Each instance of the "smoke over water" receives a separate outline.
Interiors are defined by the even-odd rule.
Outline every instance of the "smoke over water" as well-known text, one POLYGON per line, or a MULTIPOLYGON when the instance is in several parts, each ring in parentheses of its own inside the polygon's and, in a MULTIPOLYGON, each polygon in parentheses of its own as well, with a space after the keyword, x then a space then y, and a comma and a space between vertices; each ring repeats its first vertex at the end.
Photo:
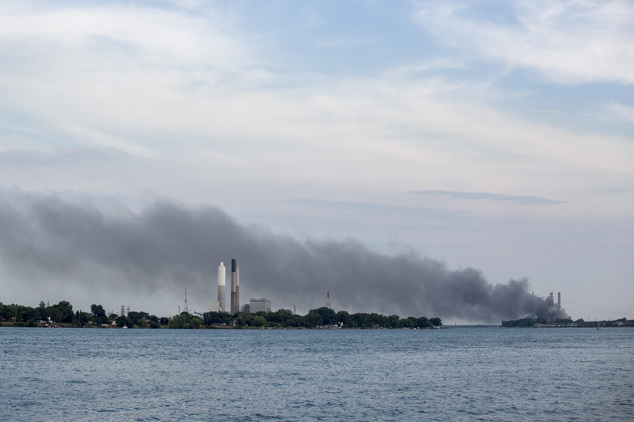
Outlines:
MULTIPOLYGON (((103 206, 91 199, 76 199, 57 194, 28 193, 15 189, 0 191, 0 274, 3 280, 30 292, 39 302, 38 289, 54 286, 65 300, 64 292, 82 291, 94 303, 103 302, 105 297, 116 304, 124 302, 120 295, 142 297, 149 301, 156 297, 171 297, 174 304, 181 304, 184 287, 202 304, 215 299, 217 265, 236 257, 241 263, 242 302, 256 296, 268 297, 275 307, 306 309, 324 306, 326 292, 331 292, 334 307, 352 312, 375 312, 405 316, 435 316, 482 322, 495 322, 532 315, 546 316, 548 309, 547 300, 529 293, 527 280, 511 280, 504 284, 491 285, 474 269, 449 270, 439 261, 422 257, 413 251, 394 255, 375 253, 355 240, 303 241, 273 233, 265 227, 242 225, 220 210, 211 206, 189 207, 166 200, 156 200, 138 211, 122 206, 103 206)), ((8 287, 0 285, 5 293, 8 287)))

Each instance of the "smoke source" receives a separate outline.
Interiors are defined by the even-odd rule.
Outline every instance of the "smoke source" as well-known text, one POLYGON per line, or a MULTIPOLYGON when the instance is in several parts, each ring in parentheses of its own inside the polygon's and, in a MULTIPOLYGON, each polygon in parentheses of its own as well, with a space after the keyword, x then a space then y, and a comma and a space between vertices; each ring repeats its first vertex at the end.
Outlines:
POLYGON ((207 300, 215 300, 217 267, 220 261, 228 262, 235 257, 241 262, 241 286, 248 294, 269 297, 277 307, 314 308, 325 305, 325 292, 330 291, 336 307, 353 312, 376 312, 406 316, 435 316, 483 322, 495 322, 527 316, 545 316, 548 311, 547 301, 528 292, 528 280, 511 280, 504 284, 491 285, 475 269, 449 270, 439 261, 422 257, 413 251, 394 255, 375 253, 355 240, 303 241, 273 233, 265 227, 242 225, 222 211, 211 206, 189 207, 166 200, 155 200, 139 211, 120 205, 100 205, 97 200, 46 193, 29 193, 15 189, 0 192, 0 260, 4 279, 32 292, 51 285, 63 292, 81 291, 94 296, 91 300, 97 304, 102 296, 119 303, 117 291, 149 298, 169 295, 179 305, 184 287, 207 300))

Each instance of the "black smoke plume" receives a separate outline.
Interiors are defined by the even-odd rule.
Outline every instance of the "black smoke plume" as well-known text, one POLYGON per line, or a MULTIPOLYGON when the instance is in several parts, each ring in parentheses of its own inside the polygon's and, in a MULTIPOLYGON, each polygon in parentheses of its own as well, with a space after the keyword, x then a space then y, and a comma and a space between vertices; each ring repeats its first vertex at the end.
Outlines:
POLYGON ((511 280, 504 284, 490 285, 476 269, 450 270, 439 261, 422 257, 414 251, 392 255, 376 253, 355 240, 303 241, 274 233, 262 226, 241 224, 219 209, 209 206, 190 207, 167 200, 154 200, 138 212, 124 206, 105 206, 96 200, 49 193, 31 193, 14 189, 0 191, 0 261, 4 278, 34 290, 46 283, 52 283, 64 291, 82 290, 95 295, 94 302, 99 303, 99 294, 116 298, 117 291, 141 296, 172 295, 180 305, 182 292, 187 285, 191 294, 212 301, 216 291, 216 270, 220 260, 227 264, 234 256, 241 264, 241 301, 249 300, 245 293, 270 298, 276 307, 308 309, 324 306, 326 292, 331 292, 334 307, 353 312, 375 312, 405 316, 435 316, 483 322, 495 322, 527 316, 542 316, 548 313, 547 301, 528 292, 528 280, 511 280))

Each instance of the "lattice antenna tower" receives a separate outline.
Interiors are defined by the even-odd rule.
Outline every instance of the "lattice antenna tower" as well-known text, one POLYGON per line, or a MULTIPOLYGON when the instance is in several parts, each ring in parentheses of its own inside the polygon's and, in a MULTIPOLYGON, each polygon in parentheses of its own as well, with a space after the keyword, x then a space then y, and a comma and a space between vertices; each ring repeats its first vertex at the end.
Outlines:
POLYGON ((327 294, 326 307, 330 309, 331 307, 330 297, 330 293, 328 291, 327 294))

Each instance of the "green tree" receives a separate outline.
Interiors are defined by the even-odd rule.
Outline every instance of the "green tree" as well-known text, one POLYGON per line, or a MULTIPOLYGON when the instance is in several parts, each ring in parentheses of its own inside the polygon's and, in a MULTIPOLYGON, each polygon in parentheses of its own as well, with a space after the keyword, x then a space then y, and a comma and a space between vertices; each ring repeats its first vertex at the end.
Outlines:
POLYGON ((323 321, 321 315, 318 313, 308 313, 304 318, 304 326, 311 328, 323 325, 323 321))
POLYGON ((106 312, 102 305, 92 304, 91 307, 91 311, 94 322, 98 325, 104 324, 107 323, 107 319, 106 312))
POLYGON ((87 323, 94 324, 95 322, 93 317, 92 314, 91 314, 84 312, 77 311, 75 314, 74 320, 76 325, 79 326, 83 326, 90 325, 87 323))
POLYGON ((399 316, 397 315, 391 315, 386 318, 385 326, 388 328, 396 328, 399 320, 400 320, 399 316))
POLYGON ((115 322, 118 327, 121 328, 128 325, 128 319, 124 316, 120 316, 116 318, 115 322))
POLYGON ((267 327, 268 325, 268 321, 263 317, 265 316, 257 315, 253 318, 252 323, 252 325, 255 327, 267 327))
POLYGON ((55 312, 56 319, 53 320, 58 323, 73 323, 74 314, 72 306, 68 301, 60 301, 59 303, 50 307, 59 312, 55 312))
POLYGON ((350 327, 352 323, 350 315, 347 311, 341 311, 337 312, 337 320, 339 323, 343 323, 345 327, 350 327))
POLYGON ((397 328, 413 328, 414 326, 414 325, 411 319, 407 318, 403 318, 405 319, 400 319, 397 324, 397 328))
POLYGON ((416 327, 421 328, 431 328, 432 325, 426 317, 421 317, 416 320, 416 327))
MULTIPOLYGON (((339 322, 335 311, 327 307, 321 307, 319 308, 310 310, 308 315, 313 314, 319 315, 320 319, 321 319, 321 323, 315 325, 333 325, 339 322)), ((318 319, 312 318, 316 321, 318 319)))

